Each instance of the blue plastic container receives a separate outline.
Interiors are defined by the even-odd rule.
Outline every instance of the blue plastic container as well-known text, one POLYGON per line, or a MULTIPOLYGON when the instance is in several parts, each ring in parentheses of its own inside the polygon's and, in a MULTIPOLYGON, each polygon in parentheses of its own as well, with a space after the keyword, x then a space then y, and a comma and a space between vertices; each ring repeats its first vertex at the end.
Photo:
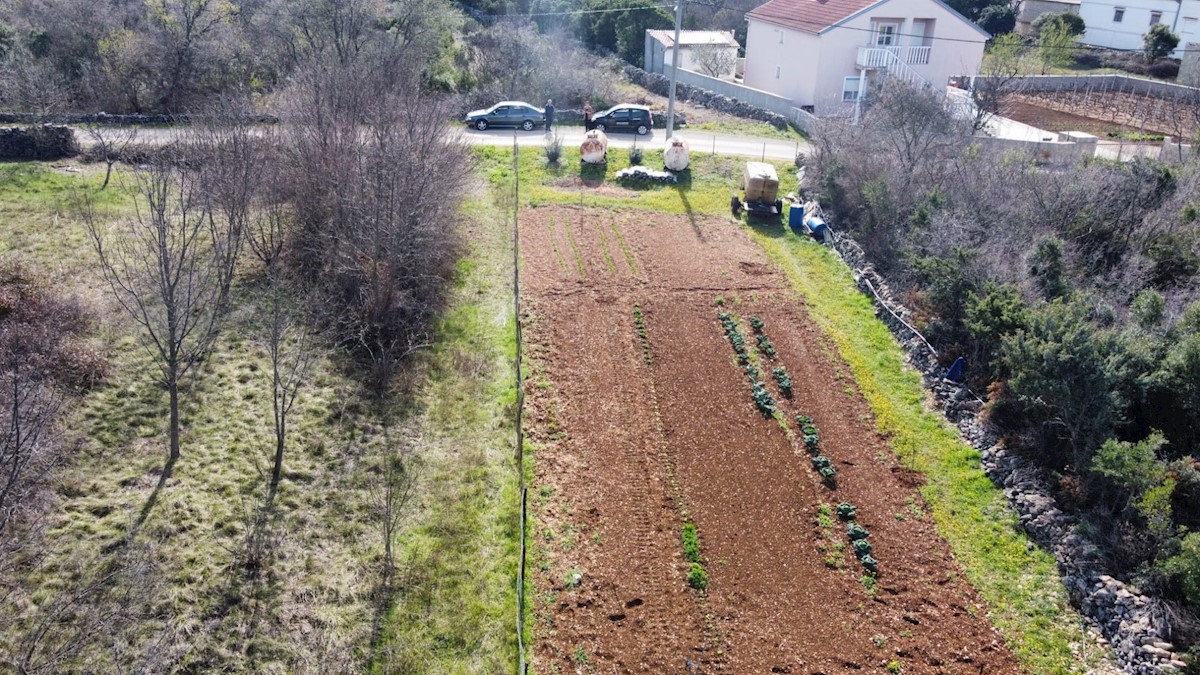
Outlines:
POLYGON ((807 225, 812 237, 819 241, 823 241, 828 227, 824 220, 818 217, 813 217, 807 221, 807 225))
POLYGON ((788 222, 789 227, 797 234, 801 235, 805 234, 803 227, 804 213, 804 206, 792 204, 789 209, 788 222))

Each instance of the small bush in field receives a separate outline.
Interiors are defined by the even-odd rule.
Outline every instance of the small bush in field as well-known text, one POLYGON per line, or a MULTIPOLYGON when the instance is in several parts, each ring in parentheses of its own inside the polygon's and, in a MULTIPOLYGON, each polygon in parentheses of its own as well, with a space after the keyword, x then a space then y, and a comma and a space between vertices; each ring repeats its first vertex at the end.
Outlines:
POLYGON ((688 585, 694 589, 702 591, 706 589, 708 582, 708 576, 705 570, 701 564, 693 562, 691 563, 688 575, 688 585))
POLYGON ((544 150, 547 161, 551 164, 557 164, 561 158, 563 153, 563 144, 561 138, 556 135, 554 137, 546 141, 544 150))
POLYGON ((867 539, 858 539, 853 541, 853 546, 855 554, 860 560, 870 555, 872 551, 872 546, 867 539))
POLYGON ((697 529, 695 525, 691 523, 684 523, 682 530, 682 545, 685 559, 692 563, 701 563, 700 547, 697 529))
POLYGON ((873 573, 878 573, 878 561, 870 555, 866 555, 859 559, 864 568, 873 573))
POLYGON ((856 516, 857 512, 857 507, 847 502, 842 502, 837 507, 837 514, 842 520, 849 521, 853 520, 856 516))
POLYGON ((762 333, 764 326, 764 322, 757 317, 750 317, 749 320, 752 330, 756 333, 762 333))
POLYGON ((641 165, 644 158, 644 150, 641 148, 636 146, 631 147, 629 151, 629 162, 631 166, 641 165))
POLYGON ((866 539, 869 535, 869 531, 864 528, 856 522, 851 522, 847 528, 847 533, 850 539, 853 540, 866 539))

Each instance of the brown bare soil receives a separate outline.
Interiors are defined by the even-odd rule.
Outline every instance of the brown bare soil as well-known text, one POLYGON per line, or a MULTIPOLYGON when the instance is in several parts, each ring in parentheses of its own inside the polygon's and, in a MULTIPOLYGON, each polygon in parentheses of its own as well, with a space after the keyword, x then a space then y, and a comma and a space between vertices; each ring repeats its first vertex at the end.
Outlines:
POLYGON ((558 206, 527 209, 520 223, 525 339, 534 369, 527 387, 536 476, 531 498, 536 588, 536 672, 685 673, 689 661, 701 672, 818 674, 882 672, 893 659, 908 673, 1018 673, 1020 667, 985 618, 985 609, 936 531, 911 476, 899 466, 848 373, 784 279, 736 224, 721 218, 671 216, 558 206), (779 355, 763 366, 784 365, 795 380, 795 399, 783 400, 772 380, 769 385, 789 420, 801 411, 816 418, 824 450, 838 469, 837 487, 825 486, 813 470, 803 444, 753 407, 748 384, 717 319, 716 298, 741 318, 760 316, 779 355), (838 555, 835 544, 847 542, 844 522, 818 525, 818 505, 855 503, 881 565, 877 592, 871 595, 861 582, 863 570, 848 547, 838 555), (690 589, 679 536, 685 517, 696 524, 710 584, 703 594, 690 589), (646 364, 634 317, 635 305, 643 312, 652 363, 646 364))
POLYGON ((1195 111, 1195 104, 1187 101, 1138 96, 1123 92, 1094 92, 1066 90, 1059 92, 1033 92, 1008 94, 1001 103, 1001 115, 1050 131, 1083 131, 1105 139, 1110 132, 1156 134, 1189 137, 1200 131, 1200 112, 1195 111))

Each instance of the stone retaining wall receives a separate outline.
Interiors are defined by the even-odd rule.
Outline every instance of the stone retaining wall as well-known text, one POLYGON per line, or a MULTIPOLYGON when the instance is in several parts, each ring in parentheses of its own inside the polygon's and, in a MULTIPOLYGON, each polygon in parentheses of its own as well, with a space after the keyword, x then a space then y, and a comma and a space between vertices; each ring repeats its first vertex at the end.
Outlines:
POLYGON ((79 149, 72 130, 67 127, 46 125, 27 128, 0 128, 0 160, 53 160, 78 155, 79 149))
POLYGON ((1135 675, 1164 675, 1183 671, 1187 664, 1174 651, 1174 646, 1164 638, 1168 628, 1160 601, 1105 573, 1095 545, 1077 532, 1078 519, 1058 509, 1046 472, 999 444, 997 430, 976 418, 983 402, 963 386, 942 381, 943 369, 928 346, 905 322, 912 323, 911 314, 868 262, 861 248, 848 235, 838 234, 836 250, 853 271, 858 289, 875 302, 877 314, 899 341, 911 364, 921 372, 926 386, 949 421, 957 426, 963 439, 981 452, 983 471, 1002 490, 1025 532, 1038 544, 1055 555, 1061 579, 1073 603, 1112 649, 1123 671, 1135 675))
MULTIPOLYGON (((783 115, 704 89, 676 82, 676 99, 687 101, 694 104, 747 119, 769 123, 778 129, 787 129, 789 119, 783 115)), ((662 75, 651 73, 631 65, 627 65, 622 69, 625 76, 632 82, 662 96, 669 96, 670 79, 662 75)))

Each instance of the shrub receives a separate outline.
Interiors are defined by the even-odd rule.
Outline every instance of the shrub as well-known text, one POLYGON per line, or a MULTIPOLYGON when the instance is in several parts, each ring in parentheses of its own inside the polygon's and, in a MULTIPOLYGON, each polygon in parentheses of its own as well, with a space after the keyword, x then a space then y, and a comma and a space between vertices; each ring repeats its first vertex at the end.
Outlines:
POLYGON ((847 521, 853 520, 856 516, 857 511, 857 507, 847 502, 842 502, 837 507, 837 513, 840 518, 847 521))
POLYGON ((1152 63, 1168 55, 1175 50, 1180 41, 1180 37, 1172 32, 1167 25, 1160 23, 1155 23, 1143 36, 1144 55, 1148 63, 1152 63))
POLYGON ((1071 35, 1082 36, 1086 29, 1085 21, 1076 13, 1068 11, 1061 12, 1050 12, 1039 15, 1031 24, 1035 35, 1040 35, 1042 31, 1052 24, 1058 24, 1067 30, 1071 35))
POLYGON ((757 317, 750 317, 749 322, 752 328, 755 333, 762 333, 764 326, 764 322, 757 317))
POLYGON ((984 8, 979 16, 978 25, 989 33, 996 36, 1011 33, 1016 25, 1017 16, 1016 12, 1012 7, 1005 5, 991 5, 984 8))
POLYGON ((629 162, 631 166, 637 166, 642 164, 644 157, 644 150, 635 145, 629 149, 629 162))
POLYGON ((546 142, 544 150, 547 161, 551 164, 557 164, 561 158, 563 153, 563 144, 561 139, 557 134, 546 142))
POLYGON ((815 434, 804 434, 804 440, 805 444, 809 451, 815 453, 819 451, 819 435, 815 434))
POLYGON ((865 555, 860 560, 865 569, 873 573, 878 573, 878 561, 870 555, 865 555))
POLYGON ((688 576, 688 585, 694 589, 702 591, 706 589, 708 582, 708 576, 702 565, 693 561, 690 565, 688 576))
POLYGON ((684 523, 682 530, 682 545, 685 559, 692 563, 701 563, 700 547, 697 529, 695 525, 691 523, 684 523))

